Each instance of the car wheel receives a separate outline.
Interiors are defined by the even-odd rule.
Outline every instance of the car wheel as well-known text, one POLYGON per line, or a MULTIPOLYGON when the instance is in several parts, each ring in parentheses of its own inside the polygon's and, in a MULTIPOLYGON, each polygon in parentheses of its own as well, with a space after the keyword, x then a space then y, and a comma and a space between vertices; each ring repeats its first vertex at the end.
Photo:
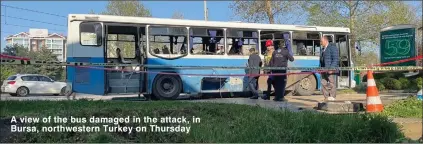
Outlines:
POLYGON ((312 95, 315 90, 316 90, 317 85, 316 78, 315 79, 314 75, 308 75, 303 78, 296 84, 295 91, 295 95, 300 96, 308 96, 312 95))
POLYGON ((66 92, 66 87, 63 87, 61 90, 59 95, 64 96, 65 96, 66 92))
POLYGON ((16 90, 18 91, 16 92, 18 96, 24 97, 28 95, 29 93, 29 92, 28 88, 24 87, 20 87, 16 90))
POLYGON ((11 93, 8 95, 13 96, 17 96, 17 94, 15 93, 11 93))
POLYGON ((153 87, 153 95, 157 98, 161 99, 165 99, 169 100, 171 99, 175 99, 179 96, 182 89, 182 83, 181 79, 177 76, 169 75, 159 75, 154 82, 153 87))

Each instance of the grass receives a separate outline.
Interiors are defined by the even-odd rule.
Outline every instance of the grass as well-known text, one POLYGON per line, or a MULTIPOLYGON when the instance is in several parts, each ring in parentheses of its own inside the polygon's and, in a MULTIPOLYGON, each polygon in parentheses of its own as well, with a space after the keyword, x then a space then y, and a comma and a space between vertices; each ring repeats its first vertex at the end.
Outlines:
MULTIPOLYGON (((201 123, 195 124, 191 124, 191 131, 189 134, 181 133, 153 133, 149 132, 130 134, 99 132, 101 133, 14 133, 1 141, 2 142, 38 143, 42 142, 53 143, 59 142, 64 143, 69 143, 82 142, 87 143, 110 142, 135 142, 174 143, 178 142, 213 143, 237 142, 246 143, 283 143, 287 142, 304 143, 330 143, 334 142, 347 143, 384 143, 397 142, 403 140, 404 136, 397 125, 386 117, 378 115, 345 114, 341 115, 335 115, 307 112, 292 112, 281 110, 275 110, 267 109, 256 106, 229 104, 205 103, 198 103, 174 101, 135 102, 115 101, 97 101, 80 100, 76 101, 0 101, 2 107, 0 115, 2 119, 9 118, 13 116, 31 116, 35 117, 58 116, 91 117, 89 116, 106 117, 143 116, 158 117, 169 116, 178 117, 183 116, 190 117, 195 116, 201 118, 201 123)), ((54 126, 54 124, 35 124, 36 126, 47 125, 54 126)), ((138 124, 123 124, 133 126, 138 124)))
POLYGON ((383 114, 384 115, 391 117, 411 118, 422 118, 423 116, 423 103, 421 100, 417 100, 416 97, 410 97, 408 98, 403 100, 399 100, 392 103, 385 108, 383 114))

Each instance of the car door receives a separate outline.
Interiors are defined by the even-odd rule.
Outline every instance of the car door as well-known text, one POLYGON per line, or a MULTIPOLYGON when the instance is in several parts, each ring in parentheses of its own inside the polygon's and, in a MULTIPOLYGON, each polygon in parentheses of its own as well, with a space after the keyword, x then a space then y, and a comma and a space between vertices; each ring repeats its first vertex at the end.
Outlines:
POLYGON ((38 77, 37 76, 33 76, 29 75, 30 76, 23 76, 21 77, 22 81, 22 86, 23 86, 27 87, 30 93, 33 94, 40 94, 42 92, 42 88, 40 84, 39 83, 38 77))
POLYGON ((57 90, 56 86, 54 84, 53 80, 52 80, 49 78, 45 76, 37 76, 39 80, 40 84, 42 88, 42 93, 47 94, 55 94, 60 93, 57 90))

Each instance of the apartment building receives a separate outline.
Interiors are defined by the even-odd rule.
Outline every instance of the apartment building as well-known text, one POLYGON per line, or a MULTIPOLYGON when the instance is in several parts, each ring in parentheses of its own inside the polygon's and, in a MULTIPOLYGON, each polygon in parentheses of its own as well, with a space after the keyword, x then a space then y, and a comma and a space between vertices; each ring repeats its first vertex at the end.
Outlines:
POLYGON ((29 29, 29 32, 21 32, 17 34, 8 36, 5 40, 6 40, 7 45, 11 45, 16 44, 21 45, 28 49, 30 51, 36 51, 45 48, 50 50, 56 55, 58 60, 61 61, 65 61, 66 39, 65 35, 54 33, 49 34, 47 29, 29 29))

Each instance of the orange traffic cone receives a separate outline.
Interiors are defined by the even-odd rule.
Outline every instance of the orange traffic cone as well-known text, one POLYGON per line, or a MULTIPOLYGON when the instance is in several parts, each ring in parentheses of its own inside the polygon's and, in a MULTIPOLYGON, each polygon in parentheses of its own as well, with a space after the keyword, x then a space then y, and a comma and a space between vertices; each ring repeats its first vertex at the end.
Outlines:
POLYGON ((373 77, 373 73, 372 71, 368 71, 367 74, 367 95, 366 102, 367 100, 366 112, 370 112, 368 113, 375 112, 382 112, 383 110, 383 105, 376 86, 376 83, 373 77))

